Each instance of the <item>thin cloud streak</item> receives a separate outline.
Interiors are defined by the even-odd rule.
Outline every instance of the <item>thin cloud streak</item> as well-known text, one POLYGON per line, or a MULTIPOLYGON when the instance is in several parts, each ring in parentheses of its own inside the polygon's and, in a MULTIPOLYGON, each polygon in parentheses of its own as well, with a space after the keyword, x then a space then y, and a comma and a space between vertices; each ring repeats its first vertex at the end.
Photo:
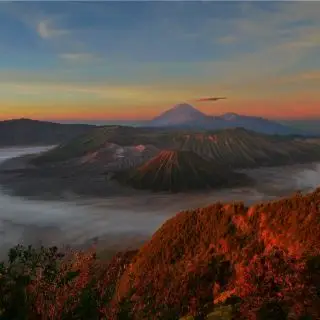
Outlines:
POLYGON ((65 53, 59 54, 59 57, 64 60, 73 63, 81 63, 97 61, 99 60, 97 56, 93 54, 89 53, 82 53, 78 52, 80 53, 65 53))
POLYGON ((206 98, 200 98, 195 100, 195 101, 200 102, 213 102, 215 101, 227 99, 226 97, 208 97, 206 98))
POLYGON ((38 33, 41 38, 46 39, 54 38, 66 35, 70 33, 69 31, 64 29, 60 29, 55 27, 52 19, 45 19, 38 22, 36 29, 38 33))

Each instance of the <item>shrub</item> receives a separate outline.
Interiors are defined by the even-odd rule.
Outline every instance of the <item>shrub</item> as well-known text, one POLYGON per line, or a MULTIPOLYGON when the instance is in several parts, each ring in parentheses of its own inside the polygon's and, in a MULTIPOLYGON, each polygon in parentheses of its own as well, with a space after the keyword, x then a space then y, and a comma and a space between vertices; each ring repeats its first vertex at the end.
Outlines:
MULTIPOLYGON (((60 253, 56 247, 35 249, 30 246, 24 247, 19 245, 10 250, 7 262, 0 264, 0 319, 93 319, 102 319, 109 315, 108 305, 114 296, 117 279, 134 253, 130 252, 116 255, 110 263, 106 264, 97 260, 94 251, 60 253)), ((121 319, 125 316, 126 309, 121 310, 121 319)))

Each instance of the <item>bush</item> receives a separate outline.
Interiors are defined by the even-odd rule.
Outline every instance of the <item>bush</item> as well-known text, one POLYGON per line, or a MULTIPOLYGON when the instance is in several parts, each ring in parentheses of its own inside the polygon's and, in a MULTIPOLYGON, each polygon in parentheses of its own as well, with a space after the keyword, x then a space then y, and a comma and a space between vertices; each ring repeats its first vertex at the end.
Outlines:
MULTIPOLYGON (((106 307, 114 296, 117 274, 122 272, 128 260, 132 256, 132 252, 118 255, 107 265, 97 260, 94 252, 89 251, 85 253, 77 252, 60 253, 56 247, 35 249, 30 246, 24 247, 19 245, 9 250, 8 261, 0 263, 0 319, 85 319, 102 319, 107 317, 110 310, 106 307)), ((118 319, 124 319, 126 309, 118 310, 123 315, 118 319)))

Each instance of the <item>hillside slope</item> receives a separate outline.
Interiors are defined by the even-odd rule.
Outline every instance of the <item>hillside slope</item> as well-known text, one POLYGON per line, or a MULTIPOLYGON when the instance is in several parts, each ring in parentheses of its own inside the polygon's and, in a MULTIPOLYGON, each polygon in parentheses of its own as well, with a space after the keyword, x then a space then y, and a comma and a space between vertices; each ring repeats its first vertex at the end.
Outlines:
POLYGON ((274 165, 283 165, 308 161, 314 161, 320 159, 320 139, 297 138, 290 136, 271 136, 257 133, 240 128, 228 129, 215 132, 197 133, 192 134, 186 133, 180 134, 175 136, 172 143, 174 147, 180 150, 190 150, 200 155, 205 158, 211 159, 217 164, 230 166, 234 168, 239 168, 274 165))
POLYGON ((205 208, 182 212, 166 222, 139 251, 119 281, 117 292, 117 300, 126 297, 134 303, 134 319, 151 319, 153 314, 157 313, 159 319, 172 319, 168 316, 207 313, 222 304, 232 304, 237 315, 235 319, 287 319, 287 314, 291 315, 291 319, 298 319, 302 316, 310 316, 304 319, 319 319, 320 315, 320 188, 313 193, 303 196, 299 194, 292 197, 247 208, 242 203, 234 204, 225 204, 217 203, 205 208))
POLYGON ((320 189, 306 195, 300 194, 276 201, 264 203, 247 208, 241 203, 226 204, 216 203, 204 208, 181 212, 164 223, 152 237, 138 250, 122 252, 105 262, 92 250, 73 253, 64 249, 50 248, 15 247, 10 250, 7 263, 1 264, 0 293, 0 319, 68 319, 155 320, 187 320, 316 320, 320 318, 320 189))
POLYGON ((24 145, 28 146, 43 145, 54 145, 66 142, 78 136, 88 132, 94 128, 96 128, 96 126, 77 124, 63 124, 41 121, 26 119, 18 119, 12 120, 0 121, 0 146, 13 146, 18 145, 20 146, 24 145))
POLYGON ((90 166, 92 164, 96 166, 101 166, 107 171, 116 172, 118 171, 130 169, 135 167, 141 165, 152 157, 159 153, 159 149, 151 145, 142 145, 128 146, 124 147, 114 144, 109 144, 107 143, 104 147, 100 148, 97 152, 91 153, 84 157, 81 157, 81 162, 90 166))
POLYGON ((213 188, 232 186, 243 184, 248 180, 244 174, 235 173, 230 171, 223 170, 223 168, 215 167, 212 162, 205 160, 195 153, 190 151, 185 151, 163 150, 157 155, 142 165, 128 172, 121 173, 116 176, 119 180, 138 189, 149 189, 155 191, 167 191, 176 192, 190 190, 213 188))
MULTIPOLYGON (((244 168, 262 166, 294 164, 292 163, 319 161, 320 157, 320 139, 312 139, 287 136, 271 136, 257 133, 239 128, 216 131, 199 132, 191 130, 168 130, 149 128, 136 128, 116 126, 98 128, 82 136, 78 137, 69 143, 60 146, 38 157, 35 162, 39 164, 43 163, 65 161, 90 155, 104 148, 105 145, 111 143, 125 147, 130 146, 147 145, 159 149, 166 149, 182 151, 191 151, 206 159, 211 161, 218 166, 225 166, 235 168, 244 168)), ((150 159, 154 155, 150 154, 150 159)))

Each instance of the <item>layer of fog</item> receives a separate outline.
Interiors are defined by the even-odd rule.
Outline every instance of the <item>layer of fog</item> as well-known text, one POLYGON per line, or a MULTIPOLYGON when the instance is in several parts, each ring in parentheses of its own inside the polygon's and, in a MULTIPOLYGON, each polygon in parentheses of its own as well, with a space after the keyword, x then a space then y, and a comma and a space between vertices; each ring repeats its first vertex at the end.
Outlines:
MULTIPOLYGON (((308 191, 313 189, 320 184, 320 164, 311 164, 309 165, 299 165, 276 168, 264 168, 245 171, 258 182, 255 187, 223 190, 195 195, 156 195, 102 199, 93 199, 69 198, 65 200, 51 201, 27 200, 23 198, 10 196, 0 189, 0 257, 10 247, 19 243, 38 245, 69 245, 76 246, 90 243, 94 241, 110 247, 124 248, 150 236, 165 220, 181 210, 204 206, 217 201, 229 202, 234 201, 243 201, 248 204, 276 198, 280 196, 290 195, 297 190, 308 191)), ((44 148, 18 148, 0 149, 0 161, 26 153, 41 152, 44 148)))

